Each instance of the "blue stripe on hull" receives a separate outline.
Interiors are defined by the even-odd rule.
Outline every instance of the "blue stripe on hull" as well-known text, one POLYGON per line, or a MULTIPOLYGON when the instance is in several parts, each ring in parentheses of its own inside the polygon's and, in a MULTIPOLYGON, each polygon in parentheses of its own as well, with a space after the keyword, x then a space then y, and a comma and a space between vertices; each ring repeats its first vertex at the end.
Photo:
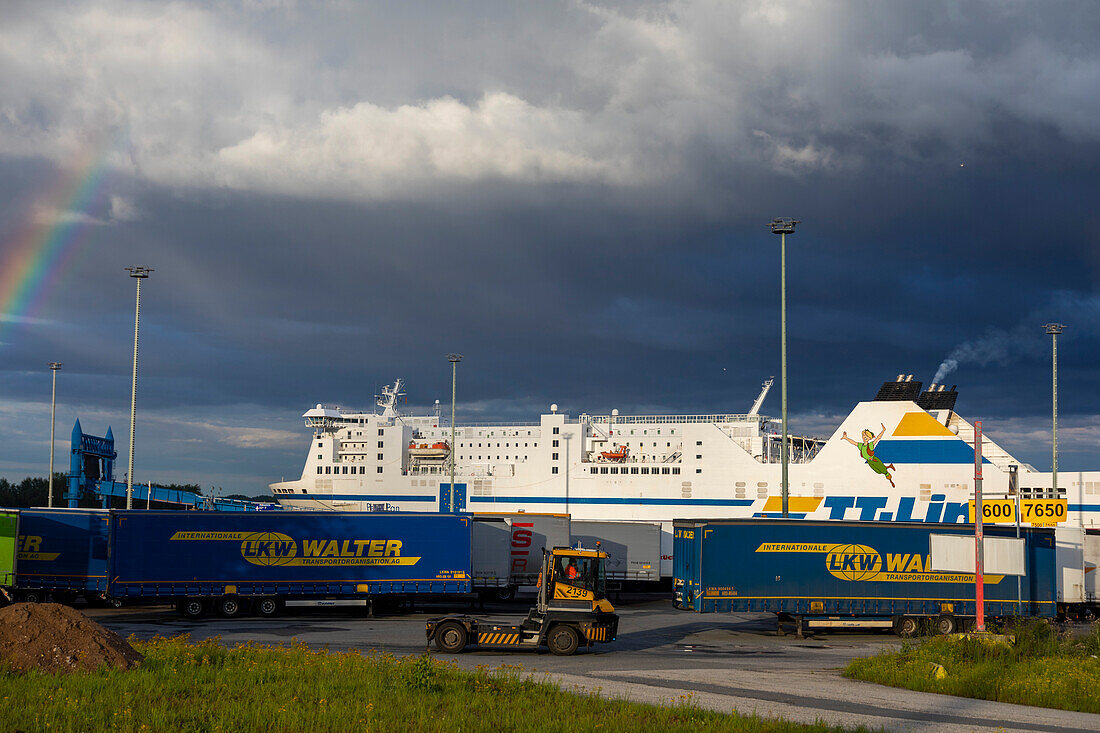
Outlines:
POLYGON ((433 495, 428 496, 418 495, 384 494, 386 495, 367 494, 295 494, 293 495, 275 495, 276 499, 328 500, 373 501, 399 501, 422 502, 437 502, 437 496, 433 495))
POLYGON ((742 499, 670 499, 648 498, 610 497, 523 497, 522 496, 500 497, 475 496, 470 498, 470 502, 501 503, 586 504, 624 505, 691 506, 751 506, 755 500, 742 499))
MULTIPOLYGON (((934 464, 974 464, 974 449, 960 439, 932 440, 888 440, 884 439, 875 446, 875 455, 885 464, 917 464, 921 463, 934 464)), ((983 458, 983 463, 990 464, 990 460, 983 458)))

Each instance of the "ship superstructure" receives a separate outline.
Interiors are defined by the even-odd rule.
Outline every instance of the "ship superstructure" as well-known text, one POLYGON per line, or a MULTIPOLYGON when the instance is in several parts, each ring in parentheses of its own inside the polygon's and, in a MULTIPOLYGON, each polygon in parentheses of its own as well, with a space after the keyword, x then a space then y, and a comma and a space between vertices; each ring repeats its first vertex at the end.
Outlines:
MULTIPOLYGON (((439 414, 403 415, 396 409, 403 383, 399 380, 383 390, 377 411, 350 411, 318 405, 303 416, 314 433, 301 479, 271 484, 274 495, 283 506, 344 511, 436 511, 565 512, 577 519, 657 521, 667 524, 661 575, 671 575, 671 520, 684 517, 717 518, 780 516, 780 422, 758 413, 771 383, 767 381, 750 411, 739 414, 679 415, 566 415, 552 405, 536 422, 456 424, 451 445, 451 427, 439 414), (450 455, 454 452, 455 488, 450 486, 450 455)), ((874 400, 857 404, 828 440, 792 435, 789 468, 789 511, 794 518, 966 522, 973 487, 975 427, 953 411, 958 392, 936 384, 926 390, 910 375, 884 384, 874 400)), ((1056 493, 1050 475, 1017 460, 983 433, 984 491, 991 495, 1067 498, 1070 523, 1092 527, 1100 510, 1100 472, 1060 472, 1056 493)))

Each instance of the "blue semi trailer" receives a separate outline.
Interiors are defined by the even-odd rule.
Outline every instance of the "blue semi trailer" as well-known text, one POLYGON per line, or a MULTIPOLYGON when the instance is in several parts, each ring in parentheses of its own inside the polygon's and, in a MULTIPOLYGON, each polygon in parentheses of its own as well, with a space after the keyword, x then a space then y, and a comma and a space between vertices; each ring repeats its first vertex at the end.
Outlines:
POLYGON ((106 599, 108 586, 109 538, 110 514, 107 510, 20 509, 18 529, 15 582, 9 593, 18 601, 34 602, 45 601, 69 602, 80 595, 92 601, 106 599))
POLYGON ((39 509, 19 511, 15 584, 5 589, 16 601, 69 601, 79 595, 113 604, 174 603, 186 616, 199 617, 213 610, 228 618, 250 610, 271 616, 287 605, 367 605, 374 599, 467 594, 471 592, 471 539, 473 520, 467 516, 416 513, 210 512, 39 509))
MULTIPOLYGON (((800 634, 803 627, 889 627, 902 636, 912 636, 926 629, 940 634, 970 627, 976 614, 974 573, 935 570, 932 555, 934 540, 941 547, 953 543, 956 555, 966 552, 966 537, 973 537, 973 526, 947 524, 785 520, 703 520, 674 521, 674 592, 677 606, 697 612, 756 612, 777 614, 780 621, 793 621, 800 634)), ((1002 542, 1000 549, 1022 554, 1024 576, 984 573, 985 615, 993 619, 1021 616, 1054 617, 1057 612, 1057 580, 1054 530, 1023 528, 1022 547, 1002 542)), ((1015 527, 987 527, 984 534, 993 541, 1015 538, 1015 527)))
POLYGON ((111 571, 108 594, 125 602, 175 602, 183 615, 196 618, 212 610, 227 618, 251 609, 262 615, 274 615, 285 605, 367 605, 374 597, 466 594, 471 591, 471 518, 457 515, 412 513, 276 512, 247 513, 132 511, 115 513, 111 528, 111 571))

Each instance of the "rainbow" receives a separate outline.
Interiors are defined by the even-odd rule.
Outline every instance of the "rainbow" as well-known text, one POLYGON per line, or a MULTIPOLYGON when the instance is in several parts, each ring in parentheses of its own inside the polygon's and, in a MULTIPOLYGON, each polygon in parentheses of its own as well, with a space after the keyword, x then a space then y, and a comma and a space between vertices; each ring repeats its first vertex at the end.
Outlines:
POLYGON ((12 235, 4 238, 0 263, 0 337, 15 324, 31 322, 49 293, 56 289, 72 262, 83 234, 89 228, 84 217, 99 198, 109 170, 105 163, 110 146, 90 146, 61 171, 52 185, 31 203, 23 219, 12 235))

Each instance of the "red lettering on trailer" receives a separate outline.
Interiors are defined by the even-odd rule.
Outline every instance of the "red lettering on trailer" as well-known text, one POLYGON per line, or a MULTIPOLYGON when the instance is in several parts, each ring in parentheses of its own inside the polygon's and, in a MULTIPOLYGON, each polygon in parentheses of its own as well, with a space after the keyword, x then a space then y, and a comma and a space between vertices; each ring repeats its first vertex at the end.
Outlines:
POLYGON ((529 553, 529 549, 532 543, 533 534, 531 530, 527 529, 515 529, 518 527, 533 527, 534 523, 521 523, 513 522, 512 545, 512 553, 513 557, 512 566, 512 572, 522 572, 527 570, 527 560, 529 553))

